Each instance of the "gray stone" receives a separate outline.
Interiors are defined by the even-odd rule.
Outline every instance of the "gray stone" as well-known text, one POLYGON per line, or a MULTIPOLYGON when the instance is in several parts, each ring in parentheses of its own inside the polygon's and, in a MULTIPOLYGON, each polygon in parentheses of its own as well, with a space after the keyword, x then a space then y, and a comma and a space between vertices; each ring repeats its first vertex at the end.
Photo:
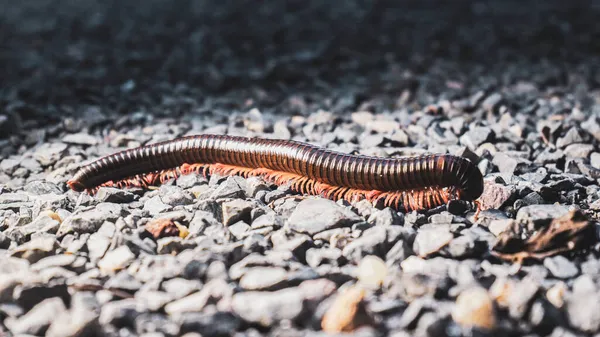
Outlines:
POLYGON ((517 319, 522 319, 529 310, 534 299, 540 288, 539 284, 536 281, 529 278, 525 278, 519 282, 517 282, 508 295, 508 308, 510 317, 517 319))
POLYGON ((99 205, 93 209, 73 214, 62 222, 57 233, 58 236, 62 236, 71 233, 92 233, 98 230, 103 223, 107 221, 110 222, 114 222, 121 216, 121 210, 120 206, 114 207, 102 207, 99 205))
POLYGON ((349 209, 341 206, 333 201, 326 199, 311 199, 301 201, 288 219, 288 224, 291 230, 312 235, 331 229, 345 226, 349 226, 362 220, 361 217, 356 214, 349 209))
POLYGON ((100 233, 91 234, 86 243, 87 248, 89 256, 91 262, 95 263, 102 258, 110 246, 111 242, 110 238, 100 233))
POLYGON ((238 221, 228 227, 229 232, 238 240, 242 240, 250 234, 251 226, 246 223, 243 221, 238 221))
POLYGON ((103 284, 106 289, 116 290, 120 290, 124 291, 128 293, 134 293, 142 287, 142 283, 135 278, 132 274, 125 270, 121 270, 116 273, 117 274, 112 276, 103 284))
POLYGON ((600 169, 600 153, 598 152, 592 152, 590 156, 590 162, 591 166, 597 169, 600 169))
POLYGON ((239 199, 234 200, 222 203, 222 214, 223 224, 227 226, 231 225, 239 221, 243 221, 250 224, 250 213, 254 207, 254 205, 252 202, 239 199))
POLYGON ((54 253, 59 246, 55 238, 51 237, 37 237, 32 239, 32 240, 17 247, 12 251, 11 255, 15 257, 19 257, 27 260, 31 263, 35 263, 43 258, 54 254, 54 253))
POLYGON ((451 232, 447 230, 431 228, 432 229, 425 229, 421 228, 417 233, 414 241, 413 248, 414 252, 419 256, 424 257, 434 254, 438 252, 444 247, 450 243, 454 236, 451 232))
POLYGON ((455 216, 452 214, 448 212, 444 211, 444 212, 436 214, 433 215, 429 217, 429 222, 433 224, 450 224, 454 222, 455 216))
POLYGON ((400 213, 393 211, 391 208, 387 207, 382 210, 377 210, 372 213, 368 218, 367 222, 376 226, 402 226, 404 223, 404 216, 400 213))
POLYGON ((181 188, 177 186, 167 185, 162 185, 159 190, 159 195, 163 203, 170 206, 174 206, 187 205, 192 204, 194 200, 194 196, 188 191, 186 191, 181 188))
POLYGON ((188 280, 180 277, 162 282, 162 289, 164 290, 175 299, 182 298, 198 290, 202 289, 202 283, 197 280, 188 280))
POLYGON ((125 189, 121 189, 109 187, 100 187, 95 195, 96 199, 102 202, 117 203, 128 203, 136 199, 136 195, 130 192, 125 189))
POLYGON ((62 139, 63 142, 68 144, 83 145, 91 146, 92 145, 97 145, 100 141, 95 137, 87 133, 76 133, 74 134, 69 134, 65 135, 62 139))
POLYGON ((497 166, 500 172, 506 174, 514 174, 517 168, 521 162, 520 160, 514 157, 508 155, 502 152, 497 152, 493 158, 492 163, 497 166))
POLYGON ((162 201, 161 197, 157 195, 145 201, 143 209, 147 211, 152 215, 155 216, 161 213, 172 210, 172 206, 169 205, 162 201))
POLYGON ((258 216, 251 224, 252 229, 258 229, 268 227, 272 227, 277 229, 281 227, 284 223, 283 218, 273 212, 258 216))
POLYGON ((216 200, 220 199, 235 198, 244 198, 245 196, 243 185, 244 185, 243 181, 239 181, 243 178, 233 176, 229 177, 222 183, 211 193, 210 198, 216 200))
POLYGON ((143 308, 148 311, 160 311, 169 303, 173 301, 173 296, 167 293, 162 291, 150 290, 141 290, 136 292, 134 296, 139 306, 143 308))
POLYGON ((578 291, 575 287, 572 296, 568 296, 566 303, 566 312, 570 325, 577 329, 586 333, 597 333, 600 329, 600 312, 598 309, 598 303, 600 303, 600 294, 596 291, 588 291, 584 290, 578 291))
POLYGON ((5 173, 8 174, 12 174, 19 166, 21 160, 16 158, 5 158, 7 159, 3 159, 0 163, 0 170, 5 173))
POLYGON ((233 312, 247 322, 267 327, 283 320, 294 320, 301 314, 304 308, 304 296, 301 290, 297 288, 289 288, 271 292, 265 292, 253 291, 237 293, 233 296, 232 303, 233 312))
POLYGON ((460 259, 472 257, 476 256, 479 252, 483 252, 485 247, 484 247, 477 241, 472 237, 467 235, 463 235, 458 237, 451 240, 447 246, 446 250, 452 257, 456 259, 460 259))
POLYGON ((391 227, 385 227, 375 226, 364 231, 362 235, 348 244, 343 249, 343 255, 349 260, 358 263, 364 256, 371 255, 376 255, 382 258, 386 255, 389 249, 400 239, 407 239, 411 240, 415 232, 410 229, 395 226, 391 227))
POLYGON ((537 192, 532 192, 523 197, 522 201, 527 205, 534 205, 543 204, 546 202, 545 201, 541 195, 537 192))
POLYGON ((559 148, 564 148, 569 145, 576 143, 582 143, 584 140, 580 133, 578 129, 574 127, 572 127, 567 131, 563 137, 558 138, 556 142, 556 146, 559 148))
POLYGON ((157 246, 156 251, 159 254, 175 254, 181 252, 186 249, 191 248, 195 246, 193 242, 184 239, 180 237, 163 237, 156 241, 157 246))
POLYGON ((206 229, 210 227, 224 227, 215 217, 213 213, 205 211, 200 210, 195 212, 193 217, 189 224, 188 229, 190 233, 190 237, 195 237, 203 234, 206 229))
POLYGON ((205 184, 206 183, 206 179, 200 174, 196 174, 192 173, 193 174, 188 174, 182 175, 177 178, 176 185, 177 186, 184 189, 189 189, 195 186, 200 185, 204 183, 205 184))
POLYGON ((52 165, 62 158, 63 155, 67 149, 67 145, 63 143, 44 143, 37 148, 33 154, 33 157, 43 166, 48 166, 52 165))
POLYGON ((414 255, 414 251, 412 249, 412 241, 408 238, 404 239, 401 239, 393 245, 391 249, 386 253, 385 259, 388 264, 399 264, 407 258, 412 255, 414 255))
POLYGON ((548 176, 548 171, 545 167, 541 167, 532 172, 525 173, 520 176, 520 177, 528 181, 534 182, 537 183, 543 183, 547 180, 548 176))
POLYGON ((7 232, 7 236, 18 243, 22 243, 30 238, 32 234, 41 233, 56 234, 61 224, 56 220, 46 215, 42 215, 30 223, 22 226, 10 228, 7 232))
POLYGON ((288 273, 284 268, 274 267, 255 267, 248 270, 240 280, 239 283, 242 288, 246 290, 273 290, 278 289, 284 286, 288 279, 288 273))
POLYGON ((474 151, 476 149, 482 144, 488 142, 494 138, 494 132, 488 127, 479 126, 481 127, 475 127, 471 129, 464 134, 460 138, 460 143, 465 146, 474 151))
POLYGON ((194 334, 196 331, 201 336, 231 336, 233 331, 237 331, 241 325, 241 319, 229 312, 219 311, 214 312, 202 313, 191 312, 183 315, 180 322, 181 326, 181 332, 189 332, 182 337, 199 337, 194 334), (193 331, 194 333, 189 333, 193 331))
POLYGON ((250 177, 246 179, 246 189, 245 193, 250 197, 256 197, 257 193, 261 191, 267 192, 271 191, 267 184, 262 178, 258 177, 250 177))
POLYGON ((593 144, 581 143, 576 143, 567 146, 564 151, 567 156, 571 158, 588 158, 590 154, 594 151, 594 146, 593 144))
POLYGON ((53 297, 42 301, 36 305, 24 315, 20 317, 9 326, 12 333, 19 334, 44 335, 46 331, 57 315, 59 315, 66 310, 66 308, 61 298, 53 297))
POLYGON ((569 207, 564 205, 548 204, 542 205, 533 205, 527 206, 520 208, 516 215, 516 221, 530 223, 536 228, 541 225, 548 223, 553 219, 559 218, 563 216, 569 212, 569 207))
POLYGON ((50 194, 62 194, 63 192, 61 188, 57 184, 43 180, 33 180, 35 181, 30 181, 23 187, 24 191, 37 195, 50 194))
POLYGON ((493 220, 489 223, 488 228, 492 234, 496 236, 500 235, 503 232, 508 229, 512 227, 515 220, 511 219, 497 219, 493 220))
POLYGON ((275 235, 272 236, 274 250, 282 250, 289 251, 300 261, 305 261, 305 255, 307 250, 313 246, 313 240, 308 236, 304 235, 300 235, 292 238, 288 240, 287 238, 276 243, 273 239, 274 239, 275 235))
POLYGON ((21 193, 2 193, 4 194, 0 194, 0 204, 8 204, 21 203, 25 202, 30 201, 30 197, 28 195, 21 193))
POLYGON ((55 255, 46 257, 42 259, 31 265, 30 270, 38 272, 48 268, 57 267, 61 267, 69 269, 71 268, 75 269, 79 269, 83 267, 85 263, 85 258, 74 255, 66 254, 62 254, 60 255, 55 255))
POLYGON ((482 108, 486 110, 491 111, 495 109, 503 102, 503 98, 502 94, 498 93, 493 93, 485 98, 482 102, 481 104, 482 108))
POLYGON ((552 257, 545 258, 543 264, 550 272, 554 277, 561 279, 566 279, 574 277, 578 275, 579 271, 576 265, 565 257, 560 255, 552 257))
POLYGON ((215 279, 210 281, 196 292, 194 292, 186 296, 169 303, 165 307, 165 312, 172 316, 188 312, 202 311, 207 305, 214 301, 215 302, 221 300, 221 299, 230 300, 233 295, 233 286, 225 281, 219 279, 215 279))
POLYGON ((341 250, 337 248, 311 248, 306 251, 306 260, 307 264, 313 268, 316 268, 324 264, 330 265, 336 267, 340 266, 345 260, 341 250))
POLYGON ((56 315, 46 334, 47 337, 81 337, 91 335, 98 329, 98 320, 100 311, 100 307, 93 293, 89 292, 75 292, 72 297, 69 311, 60 313, 56 315))
POLYGON ((106 272, 111 273, 118 271, 127 267, 131 262, 135 260, 135 255, 128 246, 119 246, 119 247, 106 253, 102 259, 98 263, 98 267, 106 272))
POLYGON ((133 323, 133 322, 140 314, 137 308, 137 304, 135 299, 124 299, 106 303, 101 306, 101 310, 99 318, 99 323, 103 325, 125 326, 133 323))

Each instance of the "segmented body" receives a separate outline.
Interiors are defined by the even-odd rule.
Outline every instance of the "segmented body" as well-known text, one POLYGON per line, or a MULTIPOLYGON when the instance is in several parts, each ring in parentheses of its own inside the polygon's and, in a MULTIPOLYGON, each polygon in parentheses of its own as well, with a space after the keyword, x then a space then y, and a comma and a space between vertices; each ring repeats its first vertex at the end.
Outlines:
POLYGON ((483 192, 483 177, 476 166, 464 158, 445 154, 400 158, 385 158, 341 153, 302 142, 218 135, 200 135, 185 137, 122 151, 104 157, 82 167, 67 184, 76 191, 95 192, 99 186, 146 186, 164 182, 183 174, 193 173, 253 176, 261 176, 277 184, 289 184, 296 192, 320 195, 336 200, 344 198, 350 202, 362 198, 374 201, 383 198, 384 205, 407 211, 431 208, 444 204, 453 199, 475 201, 483 192))

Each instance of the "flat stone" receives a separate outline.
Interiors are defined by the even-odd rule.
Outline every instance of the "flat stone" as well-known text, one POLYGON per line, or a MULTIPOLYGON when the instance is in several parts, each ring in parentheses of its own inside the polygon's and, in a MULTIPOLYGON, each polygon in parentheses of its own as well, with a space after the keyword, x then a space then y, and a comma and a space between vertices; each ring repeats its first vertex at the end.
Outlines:
POLYGON ((35 306, 24 315, 20 317, 9 326, 12 333, 19 334, 40 335, 44 335, 47 329, 57 316, 66 310, 66 308, 61 298, 53 297, 44 300, 35 306))
POLYGON ((444 247, 450 243, 454 236, 451 232, 447 230, 431 228, 432 229, 421 229, 418 231, 413 244, 413 249, 416 254, 421 257, 426 257, 430 255, 434 254, 438 252, 444 247))
POLYGON ((595 149, 593 144, 581 143, 576 143, 567 146, 564 151, 567 156, 571 158, 588 158, 589 156, 594 150, 595 149))
POLYGON ((544 259, 544 265, 550 272, 554 277, 561 279, 566 279, 574 277, 578 275, 579 271, 576 265, 565 257, 560 255, 555 256, 544 259))
POLYGON ((132 193, 124 189, 121 189, 109 187, 100 187, 97 192, 95 196, 97 199, 103 202, 118 203, 128 203, 134 200, 136 196, 132 193))
POLYGON ((326 199, 310 199, 301 201, 288 219, 289 228, 295 231, 312 235, 328 230, 345 226, 349 226, 362 220, 360 216, 348 209, 339 205, 333 201, 326 199))
POLYGON ((258 324, 264 327, 268 327, 283 320, 294 320, 301 314, 304 308, 304 293, 297 287, 293 288, 288 288, 271 292, 251 291, 238 293, 234 295, 231 303, 233 311, 244 320, 249 323, 258 324))
POLYGON ((282 287, 287 280, 288 273, 284 268, 272 267, 254 267, 247 271, 243 277, 241 278, 239 283, 242 288, 246 290, 269 290, 282 287))
POLYGON ((44 143, 40 146, 39 146, 33 154, 33 157, 43 166, 48 166, 52 165, 62 158, 63 155, 67 148, 67 144, 63 143, 44 143))
POLYGON ((98 263, 98 267, 102 270, 108 273, 113 273, 127 267, 135 258, 135 256, 128 246, 121 246, 106 253, 102 259, 98 263))
POLYGON ((479 126, 481 127, 475 127, 471 129, 464 134, 460 138, 460 143, 465 146, 474 151, 476 149, 482 144, 487 142, 491 140, 494 136, 494 132, 488 127, 479 126))
POLYGON ((35 238, 30 241, 19 246, 14 249, 11 255, 15 257, 19 257, 27 260, 31 263, 35 263, 43 258, 54 254, 54 253, 59 246, 58 243, 54 237, 45 237, 41 236, 35 238))
POLYGON ((569 207, 565 205, 547 204, 541 205, 533 205, 527 206, 520 208, 516 215, 516 221, 521 222, 526 222, 531 223, 535 226, 542 225, 549 222, 553 219, 559 218, 563 216, 569 212, 569 207))
POLYGON ((576 143, 582 143, 584 140, 577 128, 573 127, 567 131, 563 137, 558 138, 556 142, 556 146, 559 148, 564 148, 569 145, 576 143))
POLYGON ((76 134, 71 134, 65 135, 62 139, 63 142, 69 144, 81 145, 85 145, 90 146, 99 144, 99 140, 95 137, 87 133, 74 133, 76 134))

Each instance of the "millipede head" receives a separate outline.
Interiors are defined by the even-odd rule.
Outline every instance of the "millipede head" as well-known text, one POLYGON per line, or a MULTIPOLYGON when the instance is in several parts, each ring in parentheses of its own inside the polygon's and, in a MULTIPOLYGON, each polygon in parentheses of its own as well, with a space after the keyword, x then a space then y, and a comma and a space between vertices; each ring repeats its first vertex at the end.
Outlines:
POLYGON ((73 190, 77 192, 82 192, 86 190, 86 187, 78 181, 73 179, 67 181, 67 185, 73 190))

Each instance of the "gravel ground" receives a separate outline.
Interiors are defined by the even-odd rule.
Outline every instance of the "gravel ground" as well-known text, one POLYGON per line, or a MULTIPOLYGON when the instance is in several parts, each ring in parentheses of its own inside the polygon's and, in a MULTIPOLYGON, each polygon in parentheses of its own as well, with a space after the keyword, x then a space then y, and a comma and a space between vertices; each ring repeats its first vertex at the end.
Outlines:
POLYGON ((491 250, 502 233, 516 227, 528 232, 543 230, 552 221, 578 209, 594 222, 600 209, 600 93, 598 3, 591 1, 426 1, 417 3, 345 1, 334 6, 328 1, 237 1, 232 4, 214 1, 55 2, 39 0, 4 6, 0 16, 0 225, 0 336, 325 336, 327 331, 346 328, 358 336, 600 336, 600 244, 518 266, 494 257, 491 250), (428 212, 404 214, 364 202, 352 204, 316 198, 295 198, 286 186, 273 186, 255 178, 186 176, 152 190, 102 188, 95 197, 67 190, 65 183, 83 162, 123 149, 201 132, 301 140, 344 152, 393 157, 431 152, 448 152, 473 159, 485 175, 486 187, 482 200, 487 208, 476 221, 472 210, 457 202, 428 212))

